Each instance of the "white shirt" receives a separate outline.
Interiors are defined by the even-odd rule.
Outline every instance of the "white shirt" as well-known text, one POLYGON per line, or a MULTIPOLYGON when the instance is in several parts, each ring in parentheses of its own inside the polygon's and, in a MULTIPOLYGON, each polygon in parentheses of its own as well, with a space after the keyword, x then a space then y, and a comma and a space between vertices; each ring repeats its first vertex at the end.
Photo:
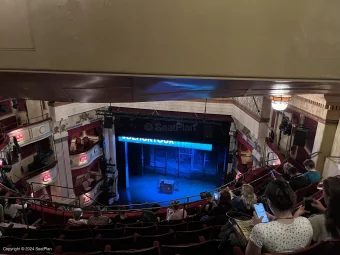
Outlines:
POLYGON ((167 219, 168 221, 173 220, 179 220, 183 219, 187 217, 187 213, 185 209, 184 212, 184 216, 183 213, 183 209, 180 209, 174 212, 172 213, 174 214, 168 215, 167 214, 167 219))
POLYGON ((313 229, 308 219, 303 217, 298 217, 290 224, 284 224, 277 221, 273 221, 268 223, 261 223, 254 226, 250 235, 250 239, 257 247, 262 248, 262 252, 292 252, 297 250, 302 249, 309 245, 312 239, 313 235, 313 229))
MULTIPOLYGON (((4 214, 7 214, 8 215, 13 219, 16 215, 19 209, 23 209, 23 206, 18 204, 13 204, 9 207, 7 207, 7 203, 4 208, 4 214)), ((27 208, 27 204, 24 204, 24 208, 27 208)))

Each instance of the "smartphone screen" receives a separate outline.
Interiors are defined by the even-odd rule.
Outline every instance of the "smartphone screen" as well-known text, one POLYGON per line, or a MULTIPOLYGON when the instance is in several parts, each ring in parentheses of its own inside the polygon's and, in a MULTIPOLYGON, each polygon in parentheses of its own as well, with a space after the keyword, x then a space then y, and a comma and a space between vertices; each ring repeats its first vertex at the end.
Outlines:
POLYGON ((259 204, 254 204, 254 208, 256 212, 256 213, 259 218, 263 216, 262 223, 266 223, 269 222, 265 209, 262 203, 257 203, 259 204))
POLYGON ((271 175, 273 179, 276 179, 274 171, 271 171, 271 175))
POLYGON ((219 199, 219 193, 215 192, 217 193, 214 193, 214 199, 217 200, 219 199))
POLYGON ((170 209, 168 209, 168 215, 172 215, 173 213, 174 212, 170 209))

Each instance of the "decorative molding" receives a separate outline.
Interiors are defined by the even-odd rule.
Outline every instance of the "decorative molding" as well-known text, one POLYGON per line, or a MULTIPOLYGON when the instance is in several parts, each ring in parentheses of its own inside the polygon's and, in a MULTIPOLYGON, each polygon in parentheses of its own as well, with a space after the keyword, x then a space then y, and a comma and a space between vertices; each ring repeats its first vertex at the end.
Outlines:
POLYGON ((100 186, 103 184, 104 180, 100 180, 102 181, 97 182, 95 186, 89 191, 80 196, 81 197, 80 202, 82 207, 84 206, 88 206, 94 202, 98 196, 102 191, 100 190, 100 186))
POLYGON ((57 175, 58 171, 57 170, 57 164, 54 164, 52 168, 45 171, 34 176, 29 179, 26 180, 26 184, 27 183, 32 186, 33 189, 32 192, 35 192, 55 182, 57 175))
POLYGON ((94 160, 103 155, 102 149, 100 148, 99 144, 95 144, 92 148, 85 152, 78 154, 70 155, 70 160, 71 168, 72 170, 76 170, 82 168, 83 168, 91 164, 94 160))
POLYGON ((18 143, 20 146, 24 146, 35 142, 46 138, 52 135, 52 131, 50 125, 51 120, 49 119, 38 123, 26 126, 24 126, 18 129, 13 130, 7 134, 10 138, 10 141, 13 142, 13 136, 17 137, 18 143))

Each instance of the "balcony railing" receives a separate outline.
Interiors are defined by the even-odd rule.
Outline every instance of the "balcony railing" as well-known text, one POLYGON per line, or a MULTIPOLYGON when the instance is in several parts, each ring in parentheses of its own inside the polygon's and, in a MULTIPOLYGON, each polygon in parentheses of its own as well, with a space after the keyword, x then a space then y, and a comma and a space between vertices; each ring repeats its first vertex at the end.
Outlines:
POLYGON ((102 148, 101 149, 98 143, 88 150, 88 151, 77 154, 71 155, 70 154, 71 168, 73 170, 85 167, 91 164, 94 160, 103 155, 102 148))

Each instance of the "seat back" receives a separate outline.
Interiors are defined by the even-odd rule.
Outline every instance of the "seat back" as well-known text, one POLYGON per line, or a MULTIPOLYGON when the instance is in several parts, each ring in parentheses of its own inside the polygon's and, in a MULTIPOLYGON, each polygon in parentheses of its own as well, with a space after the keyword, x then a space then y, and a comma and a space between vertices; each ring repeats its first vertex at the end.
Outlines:
POLYGON ((199 243, 200 241, 199 237, 202 236, 207 240, 210 239, 211 234, 212 230, 212 227, 208 227, 200 230, 188 231, 177 231, 176 234, 176 242, 179 244, 195 243, 199 243))
POLYGON ((28 238, 31 239, 48 238, 57 238, 60 236, 60 232, 59 229, 27 229, 28 238))
POLYGON ((113 251, 105 253, 106 254, 124 255, 128 254, 141 255, 158 255, 158 248, 156 247, 150 247, 152 248, 147 248, 139 250, 135 250, 117 251, 113 251))
POLYGON ((39 229, 61 229, 65 227, 58 224, 42 224, 44 225, 40 225, 36 228, 39 229))
POLYGON ((16 247, 37 247, 41 248, 45 247, 49 249, 51 249, 52 252, 55 248, 51 238, 38 238, 36 239, 17 239, 16 242, 16 247))
POLYGON ((94 237, 97 237, 100 233, 101 237, 102 238, 119 238, 124 237, 124 228, 117 228, 113 229, 92 229, 94 237))
POLYGON ((317 188, 318 183, 313 183, 308 186, 304 188, 297 190, 295 193, 297 201, 298 202, 302 201, 304 197, 309 197, 316 193, 318 191, 317 188))
POLYGON ((141 222, 135 223, 137 222, 132 223, 128 223, 126 224, 118 222, 117 224, 116 222, 116 228, 129 227, 143 227, 143 223, 141 222))
POLYGON ((72 239, 89 238, 93 236, 91 229, 87 229, 71 230, 65 230, 65 229, 60 231, 60 234, 64 236, 64 239, 72 239))
POLYGON ((54 244, 56 250, 59 250, 59 247, 61 247, 61 251, 62 253, 71 252, 93 252, 97 251, 94 242, 92 238, 85 238, 83 239, 76 239, 70 240, 54 239, 52 240, 54 244))
POLYGON ((141 248, 145 248, 152 247, 154 241, 158 241, 159 245, 174 245, 175 243, 175 232, 171 231, 171 232, 163 234, 157 235, 138 235, 136 239, 136 247, 140 249, 141 248))
POLYGON ((168 225, 159 225, 158 228, 158 232, 161 233, 168 233, 170 230, 171 229, 176 232, 177 231, 186 231, 187 229, 187 223, 185 222, 181 222, 183 223, 168 225))
POLYGON ((157 226, 141 227, 130 227, 130 226, 125 228, 125 234, 128 236, 133 235, 135 233, 142 235, 156 235, 157 233, 157 226))
POLYGON ((183 245, 165 245, 161 246, 161 254, 164 255, 174 255, 178 254, 183 255, 202 254, 211 254, 211 247, 212 245, 211 241, 206 241, 204 242, 195 244, 183 245))
POLYGON ((96 238, 94 239, 97 250, 105 251, 104 250, 106 245, 110 245, 111 252, 112 251, 123 250, 129 249, 133 249, 135 246, 135 241, 133 236, 128 236, 130 237, 116 238, 96 238))
POLYGON ((20 238, 22 238, 25 233, 27 232, 27 228, 14 228, 8 227, 10 228, 5 228, 4 232, 3 230, 3 235, 6 236, 10 236, 20 238))
POLYGON ((77 230, 88 229, 88 225, 76 225, 78 226, 74 225, 68 225, 66 228, 66 229, 71 230, 77 230))
POLYGON ((3 236, 1 237, 0 238, 0 247, 5 247, 9 246, 14 247, 19 247, 16 244, 16 242, 17 238, 8 236, 3 236))

